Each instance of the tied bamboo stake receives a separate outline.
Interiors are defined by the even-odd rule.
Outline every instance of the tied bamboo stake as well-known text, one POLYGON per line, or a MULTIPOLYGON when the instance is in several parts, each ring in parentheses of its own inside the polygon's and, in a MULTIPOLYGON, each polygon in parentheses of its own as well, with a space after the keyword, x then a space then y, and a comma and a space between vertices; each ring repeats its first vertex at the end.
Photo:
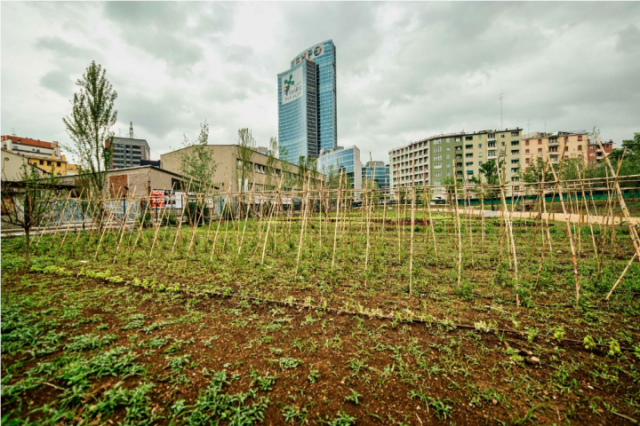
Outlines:
POLYGON ((335 266, 335 255, 337 247, 337 238, 339 221, 340 211, 340 205, 342 190, 341 192, 342 186, 342 180, 343 170, 340 171, 337 199, 337 204, 335 224, 333 249, 332 258, 331 269, 334 270, 335 266))
MULTIPOLYGON (((261 261, 261 265, 264 264, 264 260, 266 251, 266 248, 269 236, 273 214, 273 213, 275 209, 271 207, 270 212, 270 214, 267 225, 262 253, 261 261)), ((280 192, 283 179, 282 177, 281 177, 277 190, 277 194, 281 202, 280 192)))
POLYGON ((506 231, 509 235, 511 244, 513 258, 514 276, 515 281, 516 303, 517 307, 520 307, 520 300, 518 291, 519 289, 518 268, 518 264, 515 243, 513 233, 512 224, 509 211, 506 202, 504 182, 505 165, 503 161, 503 168, 502 173, 499 173, 501 197, 503 205, 505 225, 506 231))
MULTIPOLYGON (((304 190, 304 198, 303 213, 302 211, 303 216, 298 247, 298 251, 296 263, 296 268, 294 277, 294 281, 297 281, 300 260, 303 243, 303 240, 306 222, 308 206, 309 198, 309 183, 308 181, 304 190)), ((304 189, 304 183, 303 186, 304 189)))
MULTIPOLYGON (((412 181, 411 200, 411 221, 410 244, 410 256, 409 273, 410 277, 409 288, 409 294, 412 295, 413 281, 413 263, 414 239, 415 217, 415 185, 412 181)), ((412 169, 415 164, 415 160, 413 160, 413 164, 412 169)))
POLYGON ((635 259, 638 255, 639 254, 635 253, 634 254, 627 264, 621 275, 616 282, 606 297, 605 300, 609 300, 609 299, 617 287, 624 277, 630 267, 633 263, 635 259))
POLYGON ((457 165, 454 161, 454 201, 454 213, 456 217, 456 223, 458 247, 458 273, 457 284, 459 288, 461 285, 462 261, 462 252, 461 225, 459 215, 458 206, 457 169, 457 165))
MULTIPOLYGON (((576 253, 570 219, 567 213, 558 176, 555 171, 555 168, 551 167, 556 183, 556 187, 563 212, 571 249, 572 253, 572 259, 574 270, 574 274, 576 285, 576 307, 578 306, 580 297, 580 286, 579 281, 577 260, 576 253)), ((560 163, 559 174, 562 168, 563 158, 560 163)))

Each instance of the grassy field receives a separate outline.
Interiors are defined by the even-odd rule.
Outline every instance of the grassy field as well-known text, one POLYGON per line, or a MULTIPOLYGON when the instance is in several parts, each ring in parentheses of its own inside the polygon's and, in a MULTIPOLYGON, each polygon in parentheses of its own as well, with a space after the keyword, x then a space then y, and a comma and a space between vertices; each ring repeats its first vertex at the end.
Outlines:
POLYGON ((499 220, 487 220, 484 227, 478 218, 462 218, 462 273, 458 282, 456 222, 449 216, 434 217, 433 229, 421 212, 416 220, 411 256, 411 227, 392 210, 367 224, 365 218, 354 213, 336 223, 335 217, 272 221, 265 245, 267 223, 255 220, 214 223, 194 230, 188 226, 118 232, 49 235, 35 241, 31 266, 23 264, 23 239, 2 239, 2 424, 118 423, 155 424, 410 424, 484 425, 489 424, 633 424, 625 418, 640 419, 640 264, 633 264, 609 302, 603 300, 634 253, 625 227, 610 235, 605 228, 574 227, 581 295, 576 305, 573 265, 565 225, 552 223, 543 254, 540 228, 532 221, 513 222, 519 275, 515 281, 507 234, 499 220), (515 306, 516 282, 521 306, 515 306), (408 286, 411 258, 413 282, 408 286))

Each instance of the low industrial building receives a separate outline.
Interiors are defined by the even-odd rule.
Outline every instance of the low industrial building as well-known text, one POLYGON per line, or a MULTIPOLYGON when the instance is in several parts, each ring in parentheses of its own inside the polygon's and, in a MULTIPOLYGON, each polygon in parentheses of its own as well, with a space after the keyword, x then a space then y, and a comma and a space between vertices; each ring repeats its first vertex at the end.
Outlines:
MULTIPOLYGON (((248 161, 248 170, 242 183, 242 163, 238 145, 207 145, 207 149, 212 150, 216 165, 216 170, 211 183, 224 192, 238 193, 241 189, 248 191, 252 189, 256 192, 267 191, 277 188, 281 184, 281 190, 300 189, 300 182, 302 182, 298 166, 272 157, 272 165, 273 171, 269 170, 269 156, 254 150, 248 161)), ((161 155, 161 166, 163 170, 177 173, 181 173, 181 157, 189 154, 193 147, 188 147, 161 155)), ((305 182, 309 177, 313 186, 320 187, 325 178, 324 174, 318 173, 314 176, 305 176, 305 182)))

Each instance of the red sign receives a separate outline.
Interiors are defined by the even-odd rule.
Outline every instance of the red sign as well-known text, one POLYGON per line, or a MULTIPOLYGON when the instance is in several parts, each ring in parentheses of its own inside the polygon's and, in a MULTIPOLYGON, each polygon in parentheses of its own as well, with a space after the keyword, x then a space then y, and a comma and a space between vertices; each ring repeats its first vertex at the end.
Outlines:
POLYGON ((152 190, 151 193, 151 198, 152 208, 156 208, 160 207, 161 208, 165 206, 165 200, 164 191, 160 190, 152 190))

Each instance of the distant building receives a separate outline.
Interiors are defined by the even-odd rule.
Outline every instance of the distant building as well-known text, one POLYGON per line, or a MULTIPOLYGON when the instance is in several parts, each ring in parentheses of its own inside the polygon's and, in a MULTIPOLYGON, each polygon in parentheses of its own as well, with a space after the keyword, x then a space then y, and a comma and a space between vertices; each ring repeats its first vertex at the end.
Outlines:
POLYGON ((326 176, 340 176, 341 170, 352 188, 358 190, 362 189, 362 179, 363 175, 362 168, 362 164, 360 158, 360 150, 355 146, 346 148, 340 147, 330 150, 323 151, 317 160, 318 166, 318 170, 326 176))
POLYGON ((455 178, 459 183, 468 182, 480 176, 480 168, 484 162, 495 160, 497 164, 504 160, 506 172, 506 181, 511 183, 519 181, 518 173, 520 169, 522 129, 518 128, 497 130, 485 130, 474 132, 460 132, 434 136, 393 149, 389 151, 390 159, 389 163, 391 176, 390 180, 392 188, 415 185, 444 185, 447 180, 455 178))
MULTIPOLYGON (((212 150, 217 165, 212 184, 224 191, 229 191, 233 193, 239 192, 241 188, 248 191, 253 190, 258 192, 274 190, 281 184, 281 189, 285 191, 295 188, 300 188, 300 178, 297 165, 278 159, 274 159, 272 167, 275 169, 271 173, 267 168, 269 156, 257 151, 253 154, 250 160, 250 170, 245 182, 241 182, 241 161, 238 150, 238 145, 206 145, 212 150)), ((169 153, 161 154, 161 169, 180 173, 181 157, 187 152, 194 149, 192 147, 187 147, 169 153)), ((316 183, 318 184, 325 179, 324 175, 318 175, 316 183)))
POLYGON ((602 144, 606 151, 602 152, 596 143, 590 144, 589 139, 588 131, 576 131, 572 132, 560 131, 547 133, 543 132, 534 132, 523 137, 523 152, 522 156, 523 170, 525 169, 538 158, 548 161, 552 164, 559 164, 561 159, 578 158, 582 159, 588 166, 595 166, 598 160, 602 158, 611 152, 613 143, 607 142, 602 144))
POLYGON ((370 180, 374 180, 376 187, 382 189, 389 188, 390 184, 390 174, 388 165, 381 161, 369 161, 362 168, 362 181, 364 186, 370 185, 370 180))
POLYGON ((141 160, 141 166, 153 166, 159 168, 161 167, 161 161, 159 160, 141 160))
MULTIPOLYGON (((113 137, 113 154, 110 169, 115 169, 138 166, 142 165, 141 160, 150 160, 150 147, 148 143, 145 139, 138 139, 131 137, 113 137)), ((105 143, 105 147, 109 147, 109 139, 105 143)))
MULTIPOLYGON (((2 182, 13 182, 22 180, 24 170, 24 166, 30 164, 29 157, 9 151, 9 150, 2 149, 1 154, 1 178, 2 182)), ((32 165, 40 175, 44 176, 47 172, 32 165)))
POLYGON ((278 75, 278 88, 279 142, 282 149, 281 158, 296 164, 300 157, 315 158, 324 150, 331 150, 337 148, 336 54, 335 45, 329 40, 307 49, 292 60, 290 69, 278 75))
POLYGON ((72 173, 77 173, 77 166, 67 162, 65 155, 61 155, 60 148, 57 141, 49 142, 28 138, 21 137, 14 135, 5 135, 1 137, 2 149, 15 154, 21 155, 28 159, 28 162, 49 174, 53 173, 58 176, 63 176, 72 173))
MULTIPOLYGON (((151 191, 157 190, 170 192, 173 191, 182 191, 188 181, 184 176, 170 171, 164 170, 151 166, 137 166, 126 168, 107 170, 107 177, 103 190, 105 196, 113 198, 144 197, 151 195, 151 191)), ((65 176, 60 178, 60 184, 72 184, 80 187, 80 179, 82 175, 77 175, 73 176, 65 176)))

